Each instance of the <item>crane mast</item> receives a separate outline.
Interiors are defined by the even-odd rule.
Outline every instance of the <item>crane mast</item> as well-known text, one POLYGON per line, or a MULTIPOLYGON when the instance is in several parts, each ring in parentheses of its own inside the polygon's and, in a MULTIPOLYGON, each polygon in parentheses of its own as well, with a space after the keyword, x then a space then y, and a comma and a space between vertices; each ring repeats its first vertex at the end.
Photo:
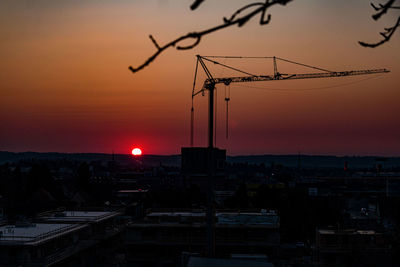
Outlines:
MULTIPOLYGON (((274 71, 274 75, 255 75, 239 69, 231 67, 211 59, 213 57, 208 57, 197 55, 197 60, 195 78, 194 85, 193 83, 192 100, 197 95, 206 91, 208 91, 208 104, 209 108, 208 121, 208 147, 213 149, 214 145, 213 139, 214 123, 214 96, 215 86, 218 84, 230 85, 232 83, 236 83, 264 81, 272 81, 289 80, 302 79, 325 78, 341 77, 361 75, 384 73, 388 73, 390 71, 386 69, 372 69, 362 70, 340 71, 330 71, 325 69, 319 68, 277 57, 259 57, 262 58, 269 58, 273 59, 274 71), (292 74, 282 74, 278 72, 276 60, 279 60, 319 70, 324 72, 292 74), (214 78, 204 62, 207 61, 233 70, 245 74, 245 76, 227 77, 214 78), (207 77, 201 89, 196 92, 195 89, 195 84, 197 75, 198 65, 199 63, 204 71, 207 77)), ((193 148, 193 106, 190 112, 192 112, 191 141, 191 145, 193 148)), ((244 58, 242 57, 215 57, 218 58, 244 58)))

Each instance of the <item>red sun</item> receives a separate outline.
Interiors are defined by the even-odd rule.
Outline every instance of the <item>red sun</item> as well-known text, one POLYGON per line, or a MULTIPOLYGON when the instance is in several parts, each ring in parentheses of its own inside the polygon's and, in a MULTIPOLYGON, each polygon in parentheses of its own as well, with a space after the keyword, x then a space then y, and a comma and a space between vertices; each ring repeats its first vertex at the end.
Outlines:
POLYGON ((139 148, 134 148, 132 151, 132 155, 134 156, 138 156, 142 155, 142 150, 139 148))

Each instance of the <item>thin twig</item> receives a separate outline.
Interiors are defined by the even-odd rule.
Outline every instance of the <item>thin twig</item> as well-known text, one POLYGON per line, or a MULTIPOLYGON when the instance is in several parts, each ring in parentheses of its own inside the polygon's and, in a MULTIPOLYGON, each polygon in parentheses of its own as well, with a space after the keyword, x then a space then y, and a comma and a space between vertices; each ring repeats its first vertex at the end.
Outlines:
POLYGON ((204 0, 197 0, 191 5, 190 9, 191 7, 191 10, 195 10, 203 1, 204 3, 204 0))
MULTIPOLYGON (((277 4, 284 5, 293 0, 265 0, 267 1, 254 3, 245 6, 239 9, 228 19, 224 18, 223 23, 214 27, 202 31, 192 32, 187 34, 179 37, 172 41, 160 47, 152 35, 149 36, 151 40, 155 46, 157 50, 154 54, 147 59, 144 63, 135 68, 129 65, 129 69, 134 73, 144 68, 154 61, 159 55, 167 49, 171 47, 175 47, 179 50, 184 50, 191 49, 197 46, 200 42, 203 36, 217 31, 234 25, 241 27, 246 24, 249 20, 258 14, 261 14, 260 23, 262 25, 269 23, 271 17, 268 13, 266 20, 265 15, 268 8, 272 6, 277 4), (194 39, 193 44, 184 46, 179 46, 178 43, 188 39, 194 39), (238 16, 242 11, 246 11, 253 7, 258 7, 244 16, 238 17, 238 16)), ((197 0, 192 4, 191 9, 195 9, 205 0, 197 0)))
POLYGON ((386 13, 387 13, 388 9, 392 7, 393 3, 397 0, 387 0, 389 1, 385 4, 384 5, 380 4, 379 3, 379 7, 376 7, 372 2, 371 5, 376 11, 380 11, 377 13, 372 16, 374 20, 378 20, 380 17, 386 13))
POLYGON ((380 35, 384 38, 380 41, 376 43, 367 43, 360 41, 359 40, 359 44, 365 47, 369 47, 373 48, 381 45, 389 41, 392 36, 396 30, 400 25, 400 15, 395 25, 389 28, 385 28, 385 32, 381 32, 380 35))
MULTIPOLYGON (((383 38, 383 39, 375 43, 368 43, 360 41, 359 42, 360 45, 365 47, 369 47, 373 48, 381 45, 389 41, 396 30, 400 25, 400 15, 396 22, 392 27, 386 28, 384 28, 385 32, 380 32, 380 34, 383 38)), ((379 19, 391 9, 400 9, 400 6, 393 6, 393 5, 396 0, 387 0, 389 1, 384 4, 379 4, 379 6, 375 6, 372 2, 371 5, 376 12, 379 12, 371 16, 375 20, 379 19)))

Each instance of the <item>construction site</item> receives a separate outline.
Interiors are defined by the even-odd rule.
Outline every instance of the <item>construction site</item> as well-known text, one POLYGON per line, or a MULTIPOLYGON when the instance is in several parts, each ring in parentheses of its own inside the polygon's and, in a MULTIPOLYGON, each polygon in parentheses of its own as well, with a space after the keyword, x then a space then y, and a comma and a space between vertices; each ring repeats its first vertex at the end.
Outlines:
MULTIPOLYGON (((160 157, 157 164, 150 164, 150 158, 138 153, 128 157, 113 154, 110 159, 84 160, 63 158, 61 163, 55 158, 17 160, 2 166, 2 175, 8 179, 19 177, 31 178, 35 164, 42 164, 41 171, 34 172, 41 177, 49 175, 50 181, 25 192, 31 199, 24 204, 17 194, 12 198, 10 183, 0 199, 1 220, 0 231, 0 266, 189 266, 378 266, 396 266, 399 240, 395 238, 400 192, 400 167, 394 158, 365 159, 364 165, 358 165, 350 159, 340 158, 335 159, 340 165, 323 165, 318 157, 312 159, 313 168, 307 165, 307 157, 299 154, 295 166, 265 158, 256 163, 249 157, 244 160, 228 157, 230 137, 236 134, 229 124, 238 115, 231 107, 231 101, 240 102, 240 93, 248 89, 281 90, 288 92, 297 88, 281 89, 276 84, 307 79, 336 79, 362 75, 371 76, 388 73, 388 69, 345 70, 333 71, 277 57, 255 57, 203 56, 197 55, 190 111, 190 146, 182 147, 178 165, 163 163, 160 157), (271 74, 256 74, 255 70, 267 62, 271 63, 271 74), (255 67, 248 63, 250 70, 237 67, 234 62, 243 61, 256 61, 255 67), (298 67, 308 71, 295 72, 298 67)), ((365 80, 347 81, 343 84, 336 84, 332 87, 365 80)), ((321 86, 310 89, 315 90, 327 89, 321 86)))

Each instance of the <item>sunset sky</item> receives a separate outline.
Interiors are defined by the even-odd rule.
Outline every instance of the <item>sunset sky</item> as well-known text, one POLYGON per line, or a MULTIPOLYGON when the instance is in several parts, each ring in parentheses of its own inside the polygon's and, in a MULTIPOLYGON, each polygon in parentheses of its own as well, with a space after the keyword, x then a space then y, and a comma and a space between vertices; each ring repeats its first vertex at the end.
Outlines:
MULTIPOLYGON (((256 17, 242 28, 233 27, 205 36, 195 49, 184 51, 169 49, 145 69, 135 74, 128 70, 128 66, 138 66, 156 50, 147 35, 152 34, 161 45, 191 31, 201 30, 220 24, 224 16, 230 16, 235 10, 252 1, 227 0, 206 1, 195 11, 189 10, 193 0, 23 0, 0 0, 0 150, 8 151, 128 153, 133 146, 140 146, 146 154, 179 154, 181 147, 190 145, 190 106, 196 55, 276 56, 335 71, 386 68, 392 72, 385 74, 340 78, 236 84, 231 86, 230 117, 230 139, 225 139, 225 121, 224 86, 217 87, 217 103, 218 123, 217 147, 226 148, 229 155, 270 154, 311 154, 400 156, 400 32, 396 32, 389 43, 374 49, 361 47, 357 41, 378 41, 383 28, 394 24, 399 11, 389 14, 377 22, 370 17, 374 12, 367 0, 295 0, 286 6, 277 6, 270 9, 271 24, 260 26, 256 17)), ((195 146, 207 146, 207 97, 196 96, 195 101, 195 146)), ((272 63, 266 60, 240 61, 231 59, 220 62, 250 70, 259 74, 273 74, 272 63)), ((309 70, 284 64, 277 66, 287 73, 301 73, 309 70)), ((230 76, 231 72, 213 67, 212 71, 217 76, 230 76)), ((199 75, 198 85, 203 82, 204 75, 199 75)))

